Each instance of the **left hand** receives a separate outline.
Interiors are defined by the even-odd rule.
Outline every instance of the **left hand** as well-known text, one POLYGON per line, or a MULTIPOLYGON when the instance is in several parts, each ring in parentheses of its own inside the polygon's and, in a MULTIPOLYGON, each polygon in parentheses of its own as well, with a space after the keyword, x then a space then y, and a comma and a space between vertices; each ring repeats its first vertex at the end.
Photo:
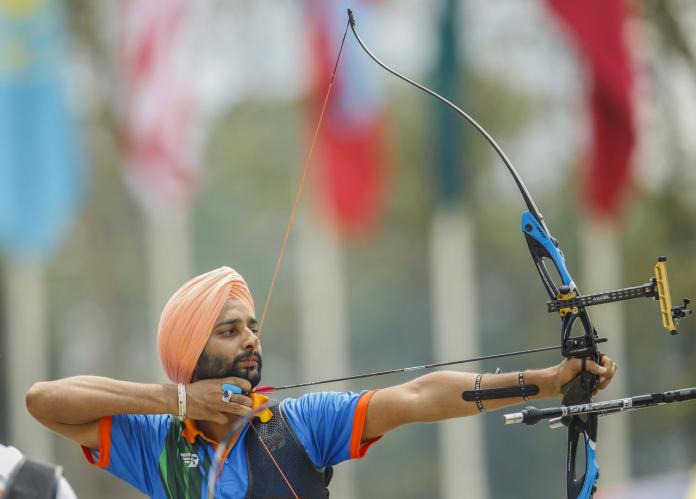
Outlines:
MULTIPOLYGON (((615 374, 617 369, 617 364, 609 357, 604 354, 601 358, 601 366, 593 361, 589 360, 585 360, 585 371, 599 376, 598 382, 593 394, 594 396, 601 390, 608 386, 615 374)), ((578 358, 567 358, 556 367, 555 388, 558 396, 562 395, 561 388, 566 384, 571 381, 582 372, 583 364, 583 360, 578 358)))

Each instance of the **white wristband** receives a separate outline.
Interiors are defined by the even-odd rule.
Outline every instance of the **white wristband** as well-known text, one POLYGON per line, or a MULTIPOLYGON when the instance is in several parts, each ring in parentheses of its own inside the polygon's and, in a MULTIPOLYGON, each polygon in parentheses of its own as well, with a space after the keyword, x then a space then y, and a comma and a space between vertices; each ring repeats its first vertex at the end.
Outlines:
POLYGON ((186 389, 184 384, 178 384, 178 420, 183 421, 186 417, 186 405, 187 407, 186 398, 186 389))

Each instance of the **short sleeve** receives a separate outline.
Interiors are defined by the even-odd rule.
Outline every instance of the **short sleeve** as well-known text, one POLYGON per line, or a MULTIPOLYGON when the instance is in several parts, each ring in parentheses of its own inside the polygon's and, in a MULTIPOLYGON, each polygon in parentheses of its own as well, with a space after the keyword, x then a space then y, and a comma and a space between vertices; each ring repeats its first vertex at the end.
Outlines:
POLYGON ((365 445, 360 444, 369 399, 375 392, 365 391, 360 393, 348 392, 322 392, 308 394, 296 399, 286 399, 281 402, 283 412, 295 434, 316 467, 331 466, 352 458, 358 458, 364 456, 367 449, 375 440, 365 445))
POLYGON ((98 451, 88 449, 83 446, 83 451, 88 461, 93 465, 107 469, 111 473, 127 482, 145 494, 152 495, 153 483, 159 482, 158 467, 158 460, 167 435, 170 429, 172 415, 140 415, 126 414, 102 418, 99 425, 100 437, 100 446, 98 451))

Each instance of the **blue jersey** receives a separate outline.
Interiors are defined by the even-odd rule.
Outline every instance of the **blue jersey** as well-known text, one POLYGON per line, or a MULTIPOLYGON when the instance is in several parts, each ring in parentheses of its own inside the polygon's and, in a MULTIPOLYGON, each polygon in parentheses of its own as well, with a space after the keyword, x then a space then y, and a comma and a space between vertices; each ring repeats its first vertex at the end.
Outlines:
MULTIPOLYGON (((202 433, 193 420, 180 421, 171 415, 137 415, 127 414, 102 418, 99 425, 100 445, 98 450, 83 448, 87 460, 96 466, 104 468, 151 497, 165 499, 175 497, 174 491, 187 490, 186 499, 207 498, 207 480, 217 443, 202 433)), ((287 422, 317 469, 334 465, 346 460, 363 457, 373 441, 362 443, 362 433, 369 400, 375 392, 325 392, 308 394, 296 399, 285 399, 281 403, 287 422)), ((216 486, 216 498, 244 498, 248 486, 248 466, 245 449, 248 427, 246 426, 228 448, 216 486)))

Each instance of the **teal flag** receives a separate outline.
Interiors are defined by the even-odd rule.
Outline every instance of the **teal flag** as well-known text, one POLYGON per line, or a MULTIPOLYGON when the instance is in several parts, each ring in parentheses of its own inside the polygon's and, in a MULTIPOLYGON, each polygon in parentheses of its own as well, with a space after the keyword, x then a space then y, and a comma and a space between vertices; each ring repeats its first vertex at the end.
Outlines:
POLYGON ((56 247, 63 232, 75 213, 84 184, 84 171, 76 137, 76 129, 66 102, 62 74, 65 70, 64 29, 60 8, 63 3, 50 0, 0 0, 0 247, 10 256, 44 256, 56 247))
MULTIPOLYGON (((441 206, 453 206, 466 203, 470 195, 472 174, 470 172, 467 138, 474 130, 467 125, 463 130, 463 119, 448 107, 438 102, 432 102, 433 112, 434 134, 433 139, 436 176, 436 195, 441 206)), ((436 91, 466 109, 467 108, 460 75, 463 63, 458 45, 457 26, 459 22, 458 2, 454 0, 445 0, 442 5, 442 11, 438 25, 438 47, 433 86, 436 91)))

